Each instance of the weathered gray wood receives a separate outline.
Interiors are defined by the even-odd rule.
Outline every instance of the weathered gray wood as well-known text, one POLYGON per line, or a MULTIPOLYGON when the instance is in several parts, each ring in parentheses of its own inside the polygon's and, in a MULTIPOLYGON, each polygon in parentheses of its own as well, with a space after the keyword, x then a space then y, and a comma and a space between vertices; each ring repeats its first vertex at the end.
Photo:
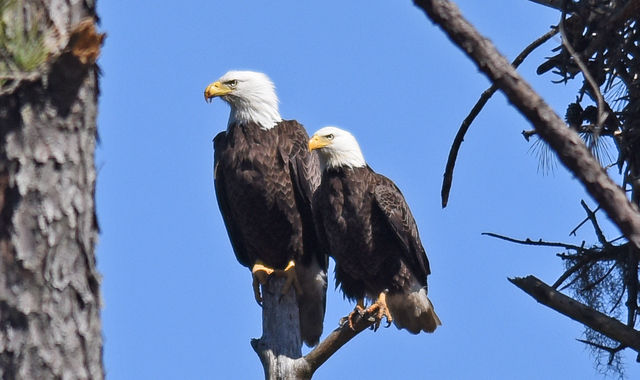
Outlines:
POLYGON ((317 369, 344 345, 358 334, 372 325, 374 321, 369 314, 354 318, 354 329, 350 328, 347 323, 343 323, 333 331, 310 352, 305 356, 300 355, 302 343, 300 335, 298 309, 293 288, 286 296, 280 293, 285 280, 278 277, 271 277, 267 285, 262 287, 263 305, 263 334, 261 338, 252 340, 251 344, 261 360, 265 373, 265 380, 303 380, 310 379, 317 369))
POLYGON ((252 340, 251 345, 259 356, 265 371, 265 379, 269 380, 292 379, 303 379, 311 377, 301 377, 300 370, 300 361, 296 360, 302 356, 301 351, 302 343, 300 331, 299 312, 293 287, 287 294, 282 295, 282 288, 286 279, 279 277, 271 277, 266 285, 262 287, 263 304, 262 308, 263 324, 263 333, 261 338, 252 340))
MULTIPOLYGON (((0 379, 103 379, 99 276, 96 271, 94 249, 97 238, 97 225, 94 200, 96 173, 94 163, 98 83, 95 62, 98 50, 86 56, 76 41, 87 42, 85 32, 93 30, 94 2, 40 0, 22 2, 26 30, 33 23, 38 23, 46 36, 47 61, 29 73, 9 73, 3 76, 10 79, 0 87, 0 379), (87 17, 86 30, 77 31, 78 22, 87 17), (73 34, 79 40, 69 42, 73 34)), ((86 46, 99 49, 100 37, 86 46)))

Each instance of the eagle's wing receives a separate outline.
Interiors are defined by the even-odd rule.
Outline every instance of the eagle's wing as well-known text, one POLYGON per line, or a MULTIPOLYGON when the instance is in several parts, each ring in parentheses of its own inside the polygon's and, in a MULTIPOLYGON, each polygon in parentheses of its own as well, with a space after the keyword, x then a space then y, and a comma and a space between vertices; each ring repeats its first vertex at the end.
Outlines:
MULTIPOLYGON (((328 257, 325 252, 320 246, 315 225, 312 204, 314 194, 320 183, 321 175, 317 156, 308 151, 308 136, 302 125, 294 121, 284 121, 281 133, 285 133, 291 144, 287 159, 289 164, 290 173, 297 205, 301 216, 303 235, 304 253, 296 270, 303 293, 298 299, 300 313, 301 335, 307 345, 312 346, 317 344, 322 333, 326 302, 326 294, 327 284, 326 275, 328 264, 328 257)), ((285 144, 279 144, 280 148, 285 144)))
POLYGON ((318 245, 318 240, 314 225, 314 220, 312 208, 313 196, 321 181, 321 172, 317 155, 308 151, 308 136, 302 125, 295 121, 285 121, 283 131, 290 140, 292 145, 287 158, 288 160, 291 179, 293 184, 298 209, 301 214, 303 226, 305 246, 305 251, 316 252, 316 258, 323 269, 326 270, 328 265, 328 258, 317 249, 318 245))
POLYGON ((228 201, 225 184, 224 171, 222 167, 219 163, 221 153, 226 146, 226 132, 220 132, 214 139, 214 184, 217 200, 226 228, 232 246, 237 259, 242 265, 249 267, 253 265, 245 250, 242 240, 242 236, 236 226, 232 216, 232 211, 229 206, 228 201))
POLYGON ((417 226, 413 216, 401 192, 393 182, 380 174, 376 174, 377 178, 377 183, 374 192, 377 206, 385 217, 391 229, 395 234, 403 248, 403 258, 405 262, 422 281, 426 282, 426 276, 430 274, 429 263, 424 249, 421 243, 417 226))

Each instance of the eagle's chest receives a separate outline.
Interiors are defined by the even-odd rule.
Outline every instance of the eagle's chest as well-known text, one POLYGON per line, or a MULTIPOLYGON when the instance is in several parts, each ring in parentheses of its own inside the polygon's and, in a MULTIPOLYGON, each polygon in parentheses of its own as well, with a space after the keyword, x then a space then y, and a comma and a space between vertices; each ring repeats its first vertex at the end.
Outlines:
POLYGON ((327 204, 331 206, 328 209, 328 222, 326 227, 329 233, 337 239, 332 239, 337 247, 332 247, 335 253, 342 256, 357 254, 366 255, 371 250, 372 234, 372 226, 371 222, 373 197, 367 190, 366 184, 353 178, 333 178, 329 183, 327 204))
POLYGON ((287 178, 288 169, 277 146, 277 140, 268 135, 257 138, 249 138, 241 133, 240 136, 234 135, 229 144, 221 156, 220 163, 223 167, 225 172, 227 183, 235 189, 240 190, 242 194, 236 194, 245 198, 257 198, 263 200, 271 201, 273 197, 283 192, 288 183, 287 178))

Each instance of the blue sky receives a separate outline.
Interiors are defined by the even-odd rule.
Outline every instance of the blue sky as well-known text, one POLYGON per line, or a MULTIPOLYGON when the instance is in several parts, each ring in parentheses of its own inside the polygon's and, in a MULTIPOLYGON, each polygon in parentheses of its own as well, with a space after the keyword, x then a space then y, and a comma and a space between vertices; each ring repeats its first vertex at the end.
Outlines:
MULTIPOLYGON (((350 130, 358 139, 369 164, 399 184, 415 216, 431 263, 430 296, 444 324, 435 334, 414 336, 393 327, 360 334, 320 368, 313 379, 375 378, 492 379, 601 379, 585 346, 574 339, 582 337, 582 326, 543 306, 509 283, 505 278, 533 274, 551 284, 564 270, 554 250, 519 246, 482 236, 481 232, 493 232, 516 237, 576 242, 593 237, 585 228, 576 239, 567 236, 585 214, 578 201, 583 198, 593 205, 580 184, 562 167, 547 177, 537 172, 538 162, 519 132, 531 125, 497 93, 471 128, 460 151, 448 208, 440 208, 440 186, 450 145, 460 123, 489 83, 470 61, 411 2, 369 1, 280 2, 196 1, 171 2, 104 0, 98 2, 102 30, 108 34, 99 63, 102 69, 99 126, 97 205, 101 231, 97 262, 103 277, 105 364, 109 379, 203 379, 262 378, 262 368, 248 341, 261 335, 261 312, 252 297, 250 272, 235 261, 216 203, 212 177, 212 138, 226 127, 229 110, 219 99, 208 105, 203 98, 204 87, 230 69, 251 69, 267 73, 277 85, 283 118, 300 120, 310 133, 329 123, 350 130)), ((558 20, 558 13, 528 1, 464 1, 458 3, 466 17, 510 59, 558 20)), ((535 76, 535 68, 558 42, 557 37, 531 56, 519 70, 561 115, 575 95, 575 86, 551 85, 552 75, 535 76)), ((330 285, 324 335, 353 307, 330 285)), ((628 378, 640 376, 634 356, 626 353, 628 378)), ((607 232, 612 238, 619 233, 608 225, 607 232)))

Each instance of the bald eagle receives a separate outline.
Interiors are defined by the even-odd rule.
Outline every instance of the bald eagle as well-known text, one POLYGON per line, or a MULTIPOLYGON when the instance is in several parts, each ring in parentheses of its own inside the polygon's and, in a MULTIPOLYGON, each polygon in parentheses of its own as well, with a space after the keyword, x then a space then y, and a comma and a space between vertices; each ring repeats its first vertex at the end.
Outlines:
POLYGON ((333 127, 325 127, 316 132, 309 141, 309 151, 317 150, 322 170, 321 184, 315 194, 313 203, 319 239, 336 262, 335 279, 347 299, 358 302, 356 308, 349 318, 350 325, 356 312, 361 314, 365 311, 364 298, 376 300, 366 311, 376 315, 376 329, 382 318, 386 318, 388 323, 394 322, 398 329, 405 328, 415 335, 421 331, 433 332, 441 323, 427 295, 427 277, 430 273, 429 263, 420 239, 415 221, 401 192, 391 180, 373 171, 366 163, 356 139, 349 132, 333 127))
POLYGON ((252 271, 255 298, 260 305, 262 300, 259 284, 265 284, 269 275, 276 273, 287 277, 284 292, 288 291, 291 285, 295 286, 300 314, 301 337, 308 346, 316 345, 321 334, 325 310, 327 258, 318 247, 311 207, 312 197, 320 181, 318 158, 307 150, 308 136, 302 125, 294 120, 282 120, 278 107, 278 100, 273 83, 265 74, 251 71, 229 71, 218 80, 208 85, 205 91, 205 99, 209 101, 218 96, 231 106, 231 111, 226 131, 219 133, 214 140, 214 182, 219 207, 237 260, 252 271))

